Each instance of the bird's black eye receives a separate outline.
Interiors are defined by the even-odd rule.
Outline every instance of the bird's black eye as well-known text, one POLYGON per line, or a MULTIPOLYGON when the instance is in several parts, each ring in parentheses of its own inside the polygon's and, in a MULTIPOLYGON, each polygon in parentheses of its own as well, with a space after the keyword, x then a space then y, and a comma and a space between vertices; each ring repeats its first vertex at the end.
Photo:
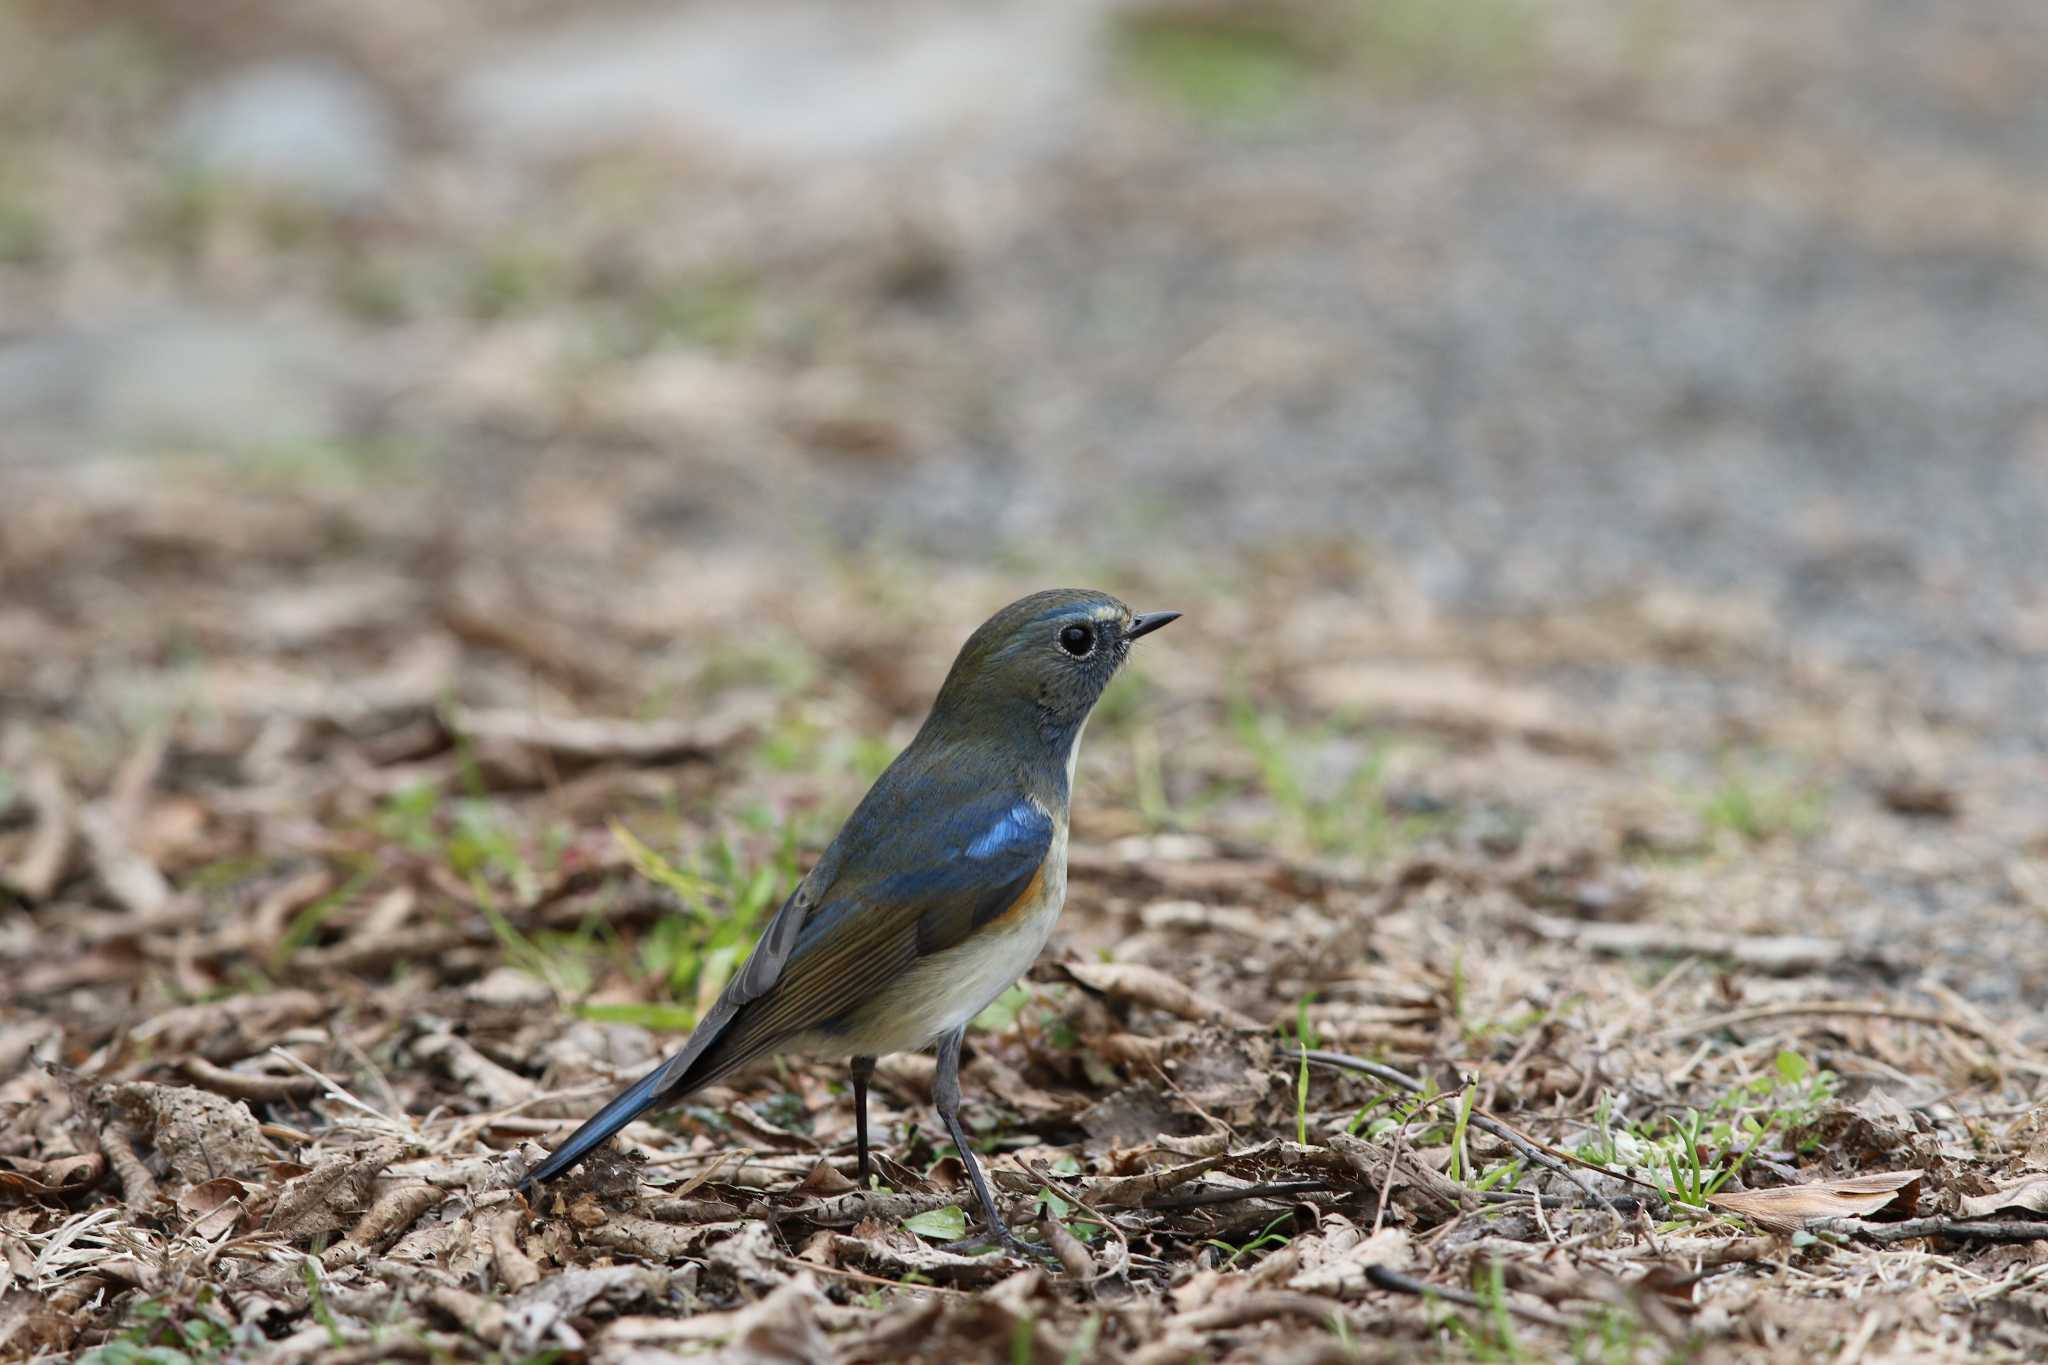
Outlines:
POLYGON ((1060 632, 1059 641, 1061 648, 1076 658, 1086 657, 1093 650, 1096 640, 1093 630, 1086 625, 1070 625, 1060 632))

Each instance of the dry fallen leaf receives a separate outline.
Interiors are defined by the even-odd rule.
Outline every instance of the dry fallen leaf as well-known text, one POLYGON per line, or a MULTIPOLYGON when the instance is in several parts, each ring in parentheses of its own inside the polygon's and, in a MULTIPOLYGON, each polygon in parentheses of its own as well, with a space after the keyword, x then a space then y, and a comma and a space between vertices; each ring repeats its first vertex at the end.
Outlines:
POLYGON ((287 1182, 278 1192, 264 1229, 270 1236, 290 1242, 339 1231, 354 1223, 363 1210, 369 1188, 380 1172, 403 1153, 403 1144, 384 1139, 359 1151, 340 1153, 287 1182))
POLYGON ((1257 1022, 1220 1003, 1205 998, 1185 984, 1152 967, 1134 963, 1074 962, 1059 963, 1059 968, 1083 987, 1117 998, 1132 1001, 1193 1022, 1217 1021, 1235 1028, 1256 1029, 1257 1022))
POLYGON ((256 1171, 276 1158, 247 1104, 197 1088, 137 1082, 102 1088, 102 1099, 126 1115, 179 1175, 188 1182, 200 1183, 218 1176, 256 1171))
POLYGON ((1414 1260, 1410 1234, 1403 1229, 1387 1227, 1369 1235, 1346 1220, 1331 1218, 1319 1234, 1296 1239, 1301 1246, 1295 1273, 1286 1281, 1287 1288, 1299 1292, 1329 1295, 1340 1298, 1355 1298, 1370 1287, 1366 1272, 1372 1265, 1384 1265, 1396 1270, 1406 1270, 1414 1260))
POLYGON ((1766 1228, 1778 1231, 1794 1231, 1808 1221, 1837 1217, 1864 1217, 1895 1206, 1897 1213, 1910 1214, 1914 1209, 1923 1172, 1915 1170, 1875 1173, 1761 1190, 1726 1192, 1707 1196, 1711 1206, 1749 1219, 1766 1228))
POLYGON ((2048 1173, 2033 1173, 1986 1195, 1960 1200, 1957 1213, 1965 1217, 1982 1217, 2004 1212, 2048 1213, 2048 1173))
POLYGON ((29 1166, 28 1170, 0 1169, 0 1193, 13 1197, 37 1197, 56 1198, 88 1191, 103 1178, 107 1169, 107 1161, 103 1154, 95 1152, 60 1158, 43 1164, 16 1160, 8 1163, 29 1166))
POLYGON ((856 1188, 853 1182, 821 1158, 792 1193, 801 1195, 826 1197, 843 1194, 856 1188))
POLYGON ((192 1221, 188 1231, 192 1235, 209 1241, 223 1235, 236 1227, 246 1212, 250 1188, 242 1182, 228 1177, 219 1177, 187 1188, 176 1199, 178 1210, 192 1221))

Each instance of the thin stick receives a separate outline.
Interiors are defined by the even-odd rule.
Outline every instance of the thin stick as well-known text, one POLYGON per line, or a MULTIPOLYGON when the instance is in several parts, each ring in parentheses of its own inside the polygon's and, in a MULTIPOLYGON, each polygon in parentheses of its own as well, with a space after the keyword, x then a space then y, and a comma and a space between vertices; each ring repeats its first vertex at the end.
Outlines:
POLYGON ((1075 1194, 1059 1190, 1052 1174, 1041 1162, 1024 1167, 1046 1190, 1071 1203, 1089 1215, 1116 1238, 1121 1252, 1121 1265, 1102 1268, 1089 1278, 1088 1284, 1128 1270, 1133 1259, 1128 1236, 1122 1228, 1103 1213, 1082 1200, 1075 1194))
POLYGON ((1473 1293, 1452 1287, 1439 1286, 1400 1273, 1376 1262, 1365 1267, 1366 1278, 1378 1288, 1419 1297, 1432 1297, 1487 1312, 1499 1309, 1544 1326, 1568 1330, 1578 1325, 1575 1321, 1547 1310, 1522 1306, 1505 1301, 1490 1303, 1473 1293))
POLYGON ((1197 1115, 1217 1129, 1225 1138, 1233 1143, 1237 1141, 1236 1131, 1231 1125, 1211 1114, 1190 1096, 1155 1062, 1148 1062, 1148 1066, 1174 1096, 1190 1106, 1197 1115))
POLYGON ((1146 1210, 1174 1210, 1283 1195, 1332 1191, 1340 1187, 1328 1180, 1309 1180, 1268 1182, 1240 1187, 1208 1188, 1142 1205, 1146 1210))
POLYGON ((678 1199, 686 1198, 711 1180, 736 1154, 729 1149, 720 1154, 719 1160, 714 1161, 698 1172, 667 1197, 678 1199))
POLYGON ((1934 1216, 1896 1222, 1874 1223, 1852 1218, 1833 1218, 1807 1223, 1808 1230, 1831 1232, 1864 1237, 1881 1244, 1928 1237, 1938 1237, 1964 1241, 1996 1243, 2024 1243, 2048 1240, 2048 1220, 1966 1219, 1934 1216))
POLYGON ((393 1118, 358 1098, 332 1079, 281 1046, 273 1046, 269 1052, 304 1074, 318 1081, 325 1088, 324 1097, 341 1103, 373 1118, 395 1134, 413 1142, 420 1141, 417 1130, 409 1121, 403 1122, 393 1118))
MULTIPOLYGON (((504 1130, 513 1127, 508 1121, 518 1116, 522 1111, 537 1105, 563 1099, 584 1098, 614 1089, 613 1085, 600 1083, 560 1090, 541 1092, 503 1108, 484 1115, 429 1119, 421 1125, 428 1130, 440 1124, 454 1124, 455 1128, 443 1145, 444 1151, 454 1151, 464 1146, 483 1132, 494 1128, 504 1130)), ((538 1120, 543 1126, 530 1131, 548 1132, 567 1120, 538 1120)))
POLYGON ((817 1264, 794 1257, 781 1256, 774 1258, 789 1268, 844 1278, 883 1287, 909 1292, 932 1292, 967 1297, 972 1297, 972 1291, 962 1290, 934 1283, 907 1284, 848 1268, 817 1264))
MULTIPOLYGON (((1577 1163, 1609 1175, 1617 1174, 1558 1151, 1524 1136, 1487 1112, 1475 1109, 1468 1122, 1507 1142, 1535 1164, 1571 1180, 1593 1203, 1621 1220, 1621 1214, 1612 1202, 1572 1166, 1577 1163)), ((1363 1073, 1416 1093, 1424 1089, 1422 1082, 1392 1067, 1347 1054, 1309 1049, 1305 1054, 1310 1062, 1363 1073)), ((1622 1176, 1645 1188, 1656 1189, 1653 1185, 1622 1176)))
MULTIPOLYGON (((1425 1100, 1403 1119, 1400 1125, 1394 1130, 1388 1156, 1386 1177, 1381 1185, 1373 1224, 1369 1235, 1376 1236, 1382 1228, 1389 1205, 1391 1192, 1397 1180, 1396 1168, 1403 1156, 1408 1156, 1412 1165, 1425 1171, 1425 1176, 1434 1174, 1421 1167, 1421 1163, 1409 1154, 1407 1146, 1407 1125, 1426 1110, 1457 1092, 1445 1091, 1425 1100)), ((1460 1207, 1452 1204, 1439 1192, 1432 1190, 1433 1194, 1455 1210, 1460 1207)))

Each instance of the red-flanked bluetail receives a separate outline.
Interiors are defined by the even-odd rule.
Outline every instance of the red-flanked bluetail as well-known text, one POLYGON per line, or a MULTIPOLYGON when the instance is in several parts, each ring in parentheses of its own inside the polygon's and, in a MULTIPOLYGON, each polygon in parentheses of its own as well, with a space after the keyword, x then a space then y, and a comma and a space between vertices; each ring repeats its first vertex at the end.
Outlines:
POLYGON ((960 651, 921 729, 865 796, 680 1050, 607 1104, 520 1182, 522 1190, 563 1173, 641 1114, 687 1096, 762 1055, 782 1053, 850 1059, 861 1188, 868 1188, 867 1087, 877 1056, 937 1046, 935 1107, 968 1172, 991 1232, 1013 1251, 1031 1251, 1004 1224, 959 1119, 959 1062, 966 1025, 1031 966, 1048 937, 1064 901, 1069 803, 1079 742, 1087 718, 1136 640, 1178 618, 1175 612, 1135 614, 1114 597, 1094 591, 1058 590, 1036 593, 1004 608, 974 632, 960 651))

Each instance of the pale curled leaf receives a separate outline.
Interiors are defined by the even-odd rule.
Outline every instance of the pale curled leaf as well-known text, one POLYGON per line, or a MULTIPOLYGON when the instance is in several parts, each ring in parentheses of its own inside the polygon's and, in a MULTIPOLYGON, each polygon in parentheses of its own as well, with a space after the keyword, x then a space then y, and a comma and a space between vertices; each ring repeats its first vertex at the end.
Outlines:
POLYGON ((1984 1217, 2006 1212, 2048 1213, 2048 1173, 2033 1173, 1986 1195, 1962 1199, 1958 1206, 1958 1214, 1964 1217, 1984 1217))
POLYGON ((1837 1217, 1864 1217, 1895 1206, 1897 1212, 1910 1214, 1917 1203, 1918 1188, 1925 1173, 1915 1170, 1873 1173, 1761 1190, 1725 1192, 1708 1196, 1708 1204, 1717 1209, 1747 1218, 1766 1228, 1781 1231, 1794 1231, 1808 1221, 1837 1217))
POLYGON ((958 1240, 965 1237, 968 1223, 963 1209, 950 1206, 921 1213, 903 1220, 904 1227, 920 1236, 946 1241, 958 1240))
POLYGON ((1194 1023, 1214 1020, 1234 1028, 1257 1029, 1257 1022, 1225 1005, 1206 998, 1182 982, 1154 968, 1134 963, 1066 962, 1057 965, 1080 985, 1107 995, 1145 1005, 1194 1023))

